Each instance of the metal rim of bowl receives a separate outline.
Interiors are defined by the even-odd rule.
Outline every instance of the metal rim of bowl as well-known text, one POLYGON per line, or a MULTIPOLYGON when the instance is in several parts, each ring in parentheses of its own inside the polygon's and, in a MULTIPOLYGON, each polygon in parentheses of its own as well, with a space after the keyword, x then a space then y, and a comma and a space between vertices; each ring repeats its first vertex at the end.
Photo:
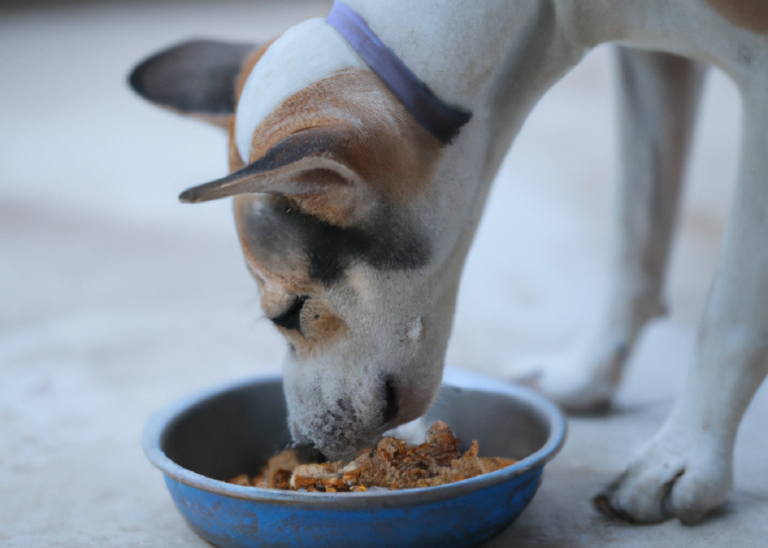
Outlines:
POLYGON ((235 485, 207 477, 182 467, 166 456, 160 446, 164 433, 184 411, 201 402, 223 393, 248 385, 259 383, 282 382, 282 375, 263 375, 233 382, 197 392, 176 401, 154 414, 146 424, 142 438, 143 451, 150 462, 166 475, 182 483, 195 488, 233 498, 273 503, 320 505, 327 508, 350 508, 370 504, 381 506, 395 506, 405 504, 416 504, 440 499, 456 497, 500 483, 544 465, 560 451, 565 440, 567 425, 562 412, 552 403, 532 390, 518 385, 496 383, 492 385, 462 386, 444 382, 442 386, 464 389, 481 390, 510 395, 528 405, 538 414, 542 416, 550 428, 549 436, 541 448, 513 465, 500 470, 446 485, 393 491, 374 491, 350 493, 329 493, 288 491, 235 485))

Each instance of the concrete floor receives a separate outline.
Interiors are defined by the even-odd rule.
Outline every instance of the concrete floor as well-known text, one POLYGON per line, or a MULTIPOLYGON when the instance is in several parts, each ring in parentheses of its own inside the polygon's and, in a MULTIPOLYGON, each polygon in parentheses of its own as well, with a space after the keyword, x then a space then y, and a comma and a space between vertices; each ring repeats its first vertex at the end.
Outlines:
MULTIPOLYGON (((308 17, 326 13, 329 2, 102 3, 40 8, 28 5, 0 14, 0 356, 0 545, 7 547, 206 547, 177 515, 159 474, 142 456, 139 439, 145 420, 156 410, 188 392, 232 379, 277 370, 285 345, 259 311, 255 286, 242 264, 227 202, 186 208, 175 201, 179 190, 219 176, 225 169, 225 140, 217 130, 155 110, 131 96, 123 80, 136 60, 167 43, 194 36, 263 40, 308 17)), ((609 50, 600 48, 550 93, 533 114, 501 172, 466 270, 448 359, 452 364, 490 373, 519 358, 563 351, 582 337, 604 298, 610 228, 613 126, 609 50)), ((719 73, 711 76, 669 283, 672 315, 649 328, 631 364, 616 412, 604 417, 571 419, 569 438, 562 453, 548 466, 539 494, 519 520, 490 542, 487 547, 696 546, 768 546, 768 445, 764 425, 768 415, 768 388, 762 387, 744 419, 736 448, 735 489, 722 509, 703 525, 687 528, 674 521, 643 528, 610 521, 594 512, 588 500, 659 427, 679 389, 712 273, 734 179, 739 109, 735 88, 719 73)))

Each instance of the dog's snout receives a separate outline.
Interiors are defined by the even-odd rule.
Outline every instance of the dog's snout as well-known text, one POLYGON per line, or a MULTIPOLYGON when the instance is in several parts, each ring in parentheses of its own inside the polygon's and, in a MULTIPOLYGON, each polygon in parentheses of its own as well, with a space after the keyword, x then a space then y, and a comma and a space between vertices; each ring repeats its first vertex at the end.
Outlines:
POLYGON ((387 425, 395 421, 399 411, 399 405, 395 383, 392 377, 387 377, 384 381, 384 407, 382 424, 387 425))

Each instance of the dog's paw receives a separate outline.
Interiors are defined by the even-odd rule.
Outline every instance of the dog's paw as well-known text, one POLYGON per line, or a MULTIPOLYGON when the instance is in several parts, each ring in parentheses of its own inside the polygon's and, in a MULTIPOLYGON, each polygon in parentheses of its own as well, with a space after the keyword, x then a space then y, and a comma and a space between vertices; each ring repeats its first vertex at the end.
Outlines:
POLYGON ((626 358, 626 345, 614 345, 602 351, 579 351, 557 357, 508 364, 504 371, 504 376, 508 380, 529 386, 546 396, 566 411, 576 413, 587 413, 603 411, 610 407, 619 383, 621 370, 626 358))
POLYGON ((659 437, 613 482, 594 498, 594 502, 598 509, 609 516, 635 523, 656 523, 672 518, 678 518, 683 524, 694 524, 701 521, 724 501, 732 486, 732 459, 724 447, 715 445, 709 440, 703 443, 683 435, 673 439, 659 437))

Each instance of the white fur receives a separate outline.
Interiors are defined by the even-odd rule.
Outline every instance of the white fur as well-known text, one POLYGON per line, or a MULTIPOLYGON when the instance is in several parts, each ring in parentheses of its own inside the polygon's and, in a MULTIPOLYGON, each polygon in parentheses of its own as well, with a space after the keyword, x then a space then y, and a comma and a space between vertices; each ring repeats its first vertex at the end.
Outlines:
MULTIPOLYGON (((345 286, 328 288, 320 296, 349 326, 350 336, 303 362, 289 356, 285 378, 293 432, 338 451, 343 446, 340 436, 357 442, 374 427, 382 406, 382 375, 393 374, 401 381, 401 423, 423 412, 438 387, 462 267, 496 169, 528 113, 542 95, 597 43, 612 42, 677 54, 719 66, 737 82, 743 95, 745 117, 739 190, 724 241, 721 260, 685 391, 663 429, 603 496, 604 503, 634 520, 648 522, 673 517, 694 523, 721 502, 730 488, 733 445, 740 418, 768 369, 768 175, 768 39, 730 24, 701 1, 578 0, 526 1, 499 0, 438 2, 348 0, 380 37, 443 99, 471 109, 475 115, 442 155, 430 184, 408 204, 432 239, 430 263, 416 272, 379 272, 357 264, 347 272, 345 286), (348 399, 355 413, 346 413, 336 402, 348 399), (337 423, 328 425, 331 410, 337 423)), ((692 62, 680 61, 679 69, 669 70, 670 56, 626 51, 621 65, 624 77, 622 206, 611 299, 601 327, 583 351, 550 365, 538 365, 533 373, 539 388, 568 406, 586 408, 610 403, 628 353, 647 320, 663 312, 663 281, 682 168, 701 82, 701 70, 692 62), (674 86, 665 84, 667 76, 684 75, 674 86)), ((243 159, 249 158, 253 130, 287 97, 339 69, 363 64, 343 40, 320 20, 300 24, 276 41, 249 77, 237 115, 236 144, 243 159)))
POLYGON ((310 19, 288 30, 266 51, 247 79, 236 113, 235 142, 242 160, 248 164, 251 155, 253 134, 258 125, 285 100, 313 83, 329 76, 339 70, 347 68, 363 68, 367 66, 342 36, 322 19, 310 19))

